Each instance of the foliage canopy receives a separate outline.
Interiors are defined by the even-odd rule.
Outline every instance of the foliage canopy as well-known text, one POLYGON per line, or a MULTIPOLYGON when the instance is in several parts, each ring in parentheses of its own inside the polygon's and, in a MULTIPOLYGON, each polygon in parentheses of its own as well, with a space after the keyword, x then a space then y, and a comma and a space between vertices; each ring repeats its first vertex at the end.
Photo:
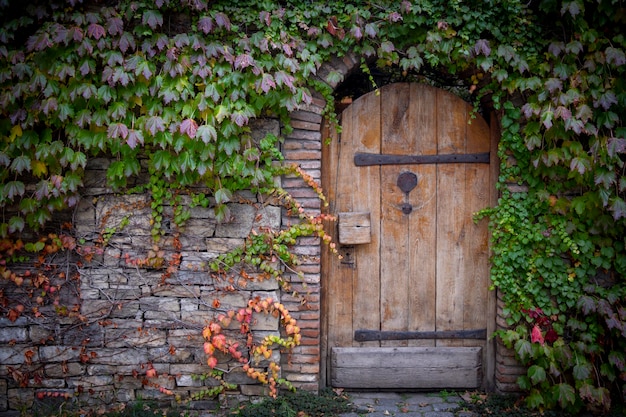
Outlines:
POLYGON ((69 0, 18 2, 0 1, 0 207, 0 237, 18 234, 26 228, 42 228, 56 211, 76 205, 88 159, 103 154, 114 158, 107 171, 108 185, 125 191, 146 163, 151 184, 140 184, 140 189, 155 190, 151 185, 167 183, 181 191, 200 183, 210 190, 218 218, 227 218, 227 204, 237 189, 271 190, 273 178, 285 170, 278 165, 280 137, 251 138, 250 119, 272 115, 288 125, 289 112, 311 101, 315 91, 325 96, 332 120, 333 86, 342 82, 340 73, 317 74, 323 63, 351 52, 363 58, 363 63, 397 69, 401 73, 420 75, 435 71, 452 76, 470 98, 496 110, 501 125, 501 197, 498 206, 481 213, 490 217, 493 236, 493 284, 502 290, 511 324, 521 325, 501 335, 530 366, 528 376, 520 381, 532 406, 590 407, 607 408, 611 394, 623 400, 626 390, 626 239, 626 126, 626 38, 626 8, 620 0, 468 1, 401 1, 397 0, 326 2, 297 0, 229 1, 216 0, 98 1, 69 0), (525 186, 522 192, 511 192, 511 183, 525 186))

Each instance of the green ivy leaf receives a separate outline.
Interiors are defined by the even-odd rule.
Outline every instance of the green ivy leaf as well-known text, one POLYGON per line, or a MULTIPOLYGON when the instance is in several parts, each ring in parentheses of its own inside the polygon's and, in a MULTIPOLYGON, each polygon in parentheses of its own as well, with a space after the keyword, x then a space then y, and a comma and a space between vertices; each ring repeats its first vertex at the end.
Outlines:
POLYGON ((554 397, 558 399, 559 404, 562 409, 566 409, 570 406, 575 404, 576 398, 576 392, 574 388, 570 385, 566 383, 561 383, 553 386, 552 389, 554 397))
POLYGON ((24 195, 25 191, 25 187, 24 183, 20 181, 14 180, 15 181, 10 181, 4 184, 2 191, 3 195, 10 200, 12 200, 16 197, 20 197, 24 195))
POLYGON ((31 171, 31 160, 29 156, 25 155, 21 155, 13 159, 13 160, 9 168, 14 171, 18 174, 22 174, 25 171, 31 171))
POLYGON ((588 379, 591 373, 592 369, 591 370, 591 365, 587 363, 578 363, 573 367, 572 371, 573 375, 577 380, 582 381, 588 379))
POLYGON ((8 231, 9 233, 13 233, 22 231, 25 225, 24 220, 22 217, 12 216, 9 221, 8 224, 8 231))
POLYGON ((536 365, 533 365, 528 368, 527 374, 531 381, 533 385, 536 385, 546 380, 546 372, 544 368, 540 366, 536 365))

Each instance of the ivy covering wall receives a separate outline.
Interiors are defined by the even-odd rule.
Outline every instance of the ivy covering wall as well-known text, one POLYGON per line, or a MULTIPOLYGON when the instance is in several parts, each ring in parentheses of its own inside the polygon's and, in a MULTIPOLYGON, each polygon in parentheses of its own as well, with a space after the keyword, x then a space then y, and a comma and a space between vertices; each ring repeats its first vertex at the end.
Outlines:
MULTIPOLYGON (((281 163, 280 137, 271 133, 259 140, 250 134, 249 121, 268 115, 280 119, 289 133, 289 112, 311 102, 316 94, 322 94, 328 104, 326 116, 333 121, 333 88, 342 83, 342 73, 319 71, 323 62, 351 53, 362 58, 364 72, 371 65, 426 82, 434 72, 445 77, 479 109, 495 110, 500 125, 501 197, 497 206, 477 214, 491 218, 493 287, 502 291, 511 328, 499 335, 529 368, 519 382, 530 406, 604 410, 626 396, 626 201, 626 129, 623 124, 626 111, 626 6, 618 0, 582 1, 347 1, 343 2, 291 1, 77 1, 0 2, 0 196, 1 278, 17 286, 29 283, 39 292, 38 283, 11 269, 24 253, 45 255, 81 248, 69 233, 39 237, 56 214, 78 203, 86 165, 91 158, 105 156, 115 159, 107 168, 107 187, 123 193, 148 192, 152 197, 150 226, 157 260, 164 228, 163 202, 189 195, 195 205, 213 205, 217 221, 229 220, 228 204, 238 190, 250 190, 279 197, 294 213, 301 211, 274 181, 275 176, 299 171, 281 163)), ((280 258, 286 265, 297 261, 288 249, 298 236, 325 236, 318 219, 302 215, 302 224, 284 233, 250 236, 250 244, 224 257, 218 269, 244 261, 263 268, 280 280, 280 272, 264 261, 280 258)), ((25 313, 8 296, 0 295, 2 313, 14 319, 25 313)), ((182 209, 167 219, 183 226, 188 215, 182 209)), ((304 177, 316 191, 322 192, 309 177, 304 177)))

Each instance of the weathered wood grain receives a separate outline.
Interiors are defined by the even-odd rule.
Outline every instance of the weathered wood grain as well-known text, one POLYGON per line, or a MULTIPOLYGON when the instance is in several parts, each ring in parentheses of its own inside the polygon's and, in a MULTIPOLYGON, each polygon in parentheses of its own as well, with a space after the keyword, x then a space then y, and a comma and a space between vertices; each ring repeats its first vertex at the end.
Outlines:
MULTIPOLYGON (((481 353, 491 349, 486 337, 469 340, 412 338, 401 340, 354 340, 354 329, 379 330, 385 332, 420 332, 461 331, 471 329, 492 329, 495 318, 492 296, 489 292, 489 265, 488 234, 486 222, 474 224, 472 214, 493 202, 494 169, 481 158, 480 163, 389 164, 356 166, 354 156, 358 153, 398 156, 406 155, 421 156, 464 154, 496 155, 488 125, 480 116, 471 119, 471 106, 449 92, 422 84, 393 84, 359 98, 342 113, 342 133, 324 150, 323 178, 331 203, 329 214, 370 212, 371 242, 355 243, 368 240, 362 236, 348 238, 338 250, 346 257, 341 261, 335 258, 323 265, 323 290, 325 310, 325 351, 329 382, 349 385, 348 378, 355 378, 354 385, 392 365, 393 370, 403 355, 384 357, 384 364, 361 376, 355 369, 336 372, 331 352, 344 352, 340 349, 363 348, 352 354, 371 356, 378 350, 423 347, 441 349, 444 358, 450 348, 461 349, 478 348, 481 353), (416 175, 417 185, 406 194, 398 185, 398 176, 416 175)), ((486 357, 477 359, 478 367, 463 377, 463 383, 474 388, 482 384, 482 364, 492 360, 486 357)), ((451 384, 460 384, 445 363, 436 361, 443 366, 430 380, 428 388, 437 388, 437 378, 451 378, 451 384)), ((392 373, 378 388, 393 388, 396 373, 392 373)), ((407 364, 413 374, 418 371, 407 364)))
POLYGON ((399 389, 474 389, 481 385, 481 347, 387 347, 385 348, 333 348, 332 353, 332 362, 331 382, 333 386, 354 389, 394 388, 399 389))

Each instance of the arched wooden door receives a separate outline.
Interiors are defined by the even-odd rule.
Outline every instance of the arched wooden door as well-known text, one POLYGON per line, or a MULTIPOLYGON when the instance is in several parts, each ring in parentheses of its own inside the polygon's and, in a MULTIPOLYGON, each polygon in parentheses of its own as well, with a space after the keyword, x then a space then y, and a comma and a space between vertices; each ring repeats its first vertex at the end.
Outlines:
POLYGON ((488 337, 495 327, 495 302, 489 290, 488 232, 486 221, 474 224, 473 213, 491 204, 494 175, 490 161, 494 158, 488 125, 480 115, 472 119, 472 107, 453 94, 427 85, 402 83, 389 85, 359 98, 341 113, 341 133, 330 131, 332 141, 323 152, 323 185, 330 202, 329 212, 339 216, 335 237, 342 258, 324 255, 322 284, 324 328, 322 361, 327 385, 354 389, 377 388, 399 389, 488 388, 493 370, 493 354, 488 337))

